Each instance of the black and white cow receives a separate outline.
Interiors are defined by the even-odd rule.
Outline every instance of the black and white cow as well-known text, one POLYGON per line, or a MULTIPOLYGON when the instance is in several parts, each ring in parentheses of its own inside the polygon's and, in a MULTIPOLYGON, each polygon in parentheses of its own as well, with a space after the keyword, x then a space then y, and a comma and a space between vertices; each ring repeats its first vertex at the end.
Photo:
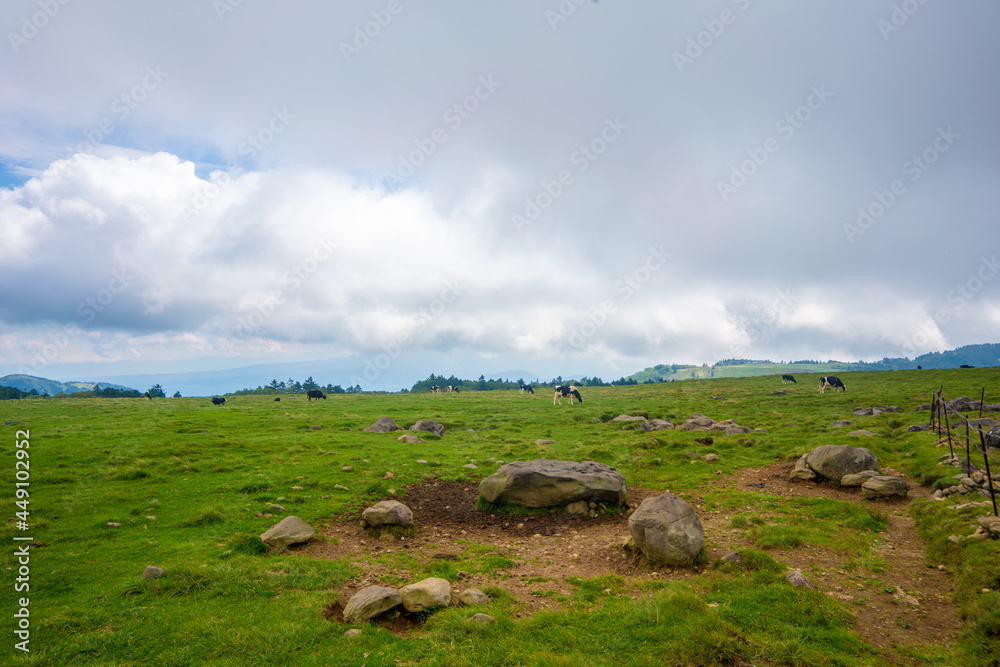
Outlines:
POLYGON ((846 388, 842 381, 838 378, 833 376, 829 376, 820 378, 820 385, 819 390, 821 393, 825 393, 825 388, 830 387, 836 391, 838 388, 846 392, 846 388))
POLYGON ((781 380, 783 385, 789 382, 793 383, 797 383, 795 379, 792 375, 788 374, 783 374, 781 380))
POLYGON ((447 386, 447 392, 452 393, 460 393, 460 390, 459 386, 456 386, 451 385, 447 386))
POLYGON ((439 392, 440 388, 440 386, 438 385, 434 385, 430 387, 430 391, 431 393, 435 393, 439 392))
POLYGON ((226 398, 222 397, 213 397, 212 400, 213 405, 224 405, 226 402, 226 398))
POLYGON ((522 384, 520 387, 520 393, 523 393, 522 394, 526 392, 532 394, 534 394, 533 388, 530 384, 526 385, 527 384, 522 384))
POLYGON ((326 399, 326 395, 322 391, 318 390, 308 390, 307 393, 307 401, 311 401, 313 399, 326 399))
POLYGON ((151 394, 150 396, 149 392, 145 392, 144 395, 145 398, 149 400, 151 400, 151 394))
POLYGON ((582 404, 582 398, 577 388, 572 385, 556 386, 555 389, 553 405, 557 404, 561 405, 561 398, 569 396, 570 405, 572 405, 574 395, 578 402, 582 404))

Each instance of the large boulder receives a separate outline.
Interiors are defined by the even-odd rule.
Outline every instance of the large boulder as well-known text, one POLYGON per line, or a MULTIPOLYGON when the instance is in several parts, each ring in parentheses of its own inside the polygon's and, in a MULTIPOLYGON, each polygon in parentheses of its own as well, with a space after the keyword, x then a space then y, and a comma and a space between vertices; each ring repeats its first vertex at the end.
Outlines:
POLYGON ((385 433, 397 430, 401 430, 400 428, 393 419, 387 416, 383 416, 374 423, 364 429, 365 432, 385 433))
POLYGON ((514 461, 503 466, 495 473, 484 479, 479 486, 479 496, 489 502, 501 504, 516 504, 532 507, 564 506, 581 500, 624 504, 627 500, 627 489, 624 477, 611 466, 591 461, 579 462, 537 459, 530 461, 514 461))
POLYGON ((858 473, 867 470, 878 470, 878 459, 867 448, 858 448, 847 445, 824 445, 814 449, 806 455, 805 465, 821 476, 828 479, 839 480, 846 475, 858 473))
POLYGON ((443 424, 433 420, 420 420, 410 427, 409 430, 414 431, 420 431, 429 432, 439 437, 443 435, 445 428, 443 424))
POLYGON ((373 618, 402 604, 402 597, 399 592, 394 589, 378 586, 368 586, 351 597, 344 609, 344 620, 349 623, 359 623, 373 618))
POLYGON ((628 523, 630 533, 639 548, 651 563, 678 566, 689 565, 698 557, 703 545, 703 529, 699 519, 690 505, 680 498, 668 492, 656 497, 646 498, 629 518, 628 523))
POLYGON ((452 592, 450 583, 446 579, 438 578, 428 578, 416 583, 402 587, 398 592, 402 597, 402 603, 405 609, 410 612, 417 612, 436 607, 444 607, 450 605, 452 592))
POLYGON ((361 520, 369 527, 397 525, 407 527, 412 526, 414 522, 412 511, 404 504, 394 500, 388 500, 379 502, 363 511, 361 520))
POLYGON ((308 541, 314 537, 314 529, 298 517, 289 515, 264 533, 260 535, 260 539, 268 546, 278 548, 308 541))

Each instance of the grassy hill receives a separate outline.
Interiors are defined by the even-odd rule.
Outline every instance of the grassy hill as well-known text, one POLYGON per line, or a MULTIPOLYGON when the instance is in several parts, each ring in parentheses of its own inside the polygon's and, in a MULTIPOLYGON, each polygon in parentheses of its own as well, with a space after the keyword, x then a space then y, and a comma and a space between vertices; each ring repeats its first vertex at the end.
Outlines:
MULTIPOLYGON (((77 381, 63 382, 22 374, 10 374, 0 378, 0 386, 13 387, 29 393, 34 388, 39 394, 46 393, 52 396, 61 393, 69 394, 77 392, 92 390, 97 382, 83 382, 77 381)), ((112 388, 126 390, 131 388, 120 385, 105 383, 99 383, 102 388, 112 388)))
MULTIPOLYGON (((0 491, 10 518, 25 510, 26 531, 11 519, 0 524, 0 541, 31 536, 30 597, 31 652, 16 661, 24 665, 264 665, 659 665, 782 665, 984 664, 1000 653, 1000 555, 994 542, 946 540, 975 529, 975 513, 924 500, 888 505, 836 499, 794 497, 741 483, 746 471, 787 469, 802 454, 821 444, 864 444, 888 467, 928 486, 959 471, 937 465, 943 451, 931 432, 907 433, 906 425, 927 422, 929 413, 912 411, 942 384, 949 396, 977 396, 985 385, 988 401, 998 401, 995 369, 840 373, 849 393, 819 394, 811 382, 782 387, 777 375, 586 389, 583 404, 552 406, 550 396, 501 391, 454 394, 335 395, 324 401, 258 396, 236 396, 219 408, 206 399, 29 399, 0 405, 6 426, 3 468, 12 472, 0 491), (531 517, 514 517, 489 540, 432 530, 416 507, 417 533, 408 542, 357 541, 359 511, 380 499, 407 499, 407 488, 450 481, 470 489, 506 461, 535 458, 594 460, 613 465, 625 476, 630 489, 675 493, 693 505, 706 524, 706 562, 694 569, 655 568, 632 562, 611 542, 628 533, 626 517, 612 513, 607 534, 591 545, 569 531, 546 536, 512 532, 531 517), (916 555, 918 569, 943 563, 961 612, 962 640, 942 646, 902 626, 921 623, 922 608, 892 608, 904 641, 896 647, 867 643, 856 615, 893 591, 886 547, 889 514, 913 515, 926 538, 926 555, 916 555), (406 633, 368 623, 354 640, 329 611, 344 588, 372 584, 399 586, 438 575, 465 589, 474 581, 494 598, 484 610, 498 621, 481 629, 465 623, 478 609, 456 607, 422 614, 406 633), (750 436, 668 430, 649 434, 610 419, 623 412, 680 421, 695 412, 767 430, 750 436), (256 537, 290 513, 318 528, 311 547, 266 551, 256 537), (448 430, 414 445, 362 430, 385 414, 405 427, 420 419, 437 419, 448 430), (851 419, 877 435, 860 442, 830 423, 850 416, 853 406, 902 405, 905 413, 851 419), (539 540, 553 548, 578 544, 609 555, 607 561, 551 563, 539 540), (15 462, 30 462, 30 496, 16 507, 15 462), (817 590, 791 588, 783 574, 794 561, 817 583, 817 590), (737 539, 747 560, 738 568, 717 563, 723 545, 737 539), (846 577, 851 596, 831 598, 827 577, 846 577), (168 575, 149 582, 139 578, 146 565, 162 566, 168 575), (524 574, 545 564, 548 575, 524 574)), ((4 653, 12 656, 13 594, 3 601, 9 640, 4 653)))

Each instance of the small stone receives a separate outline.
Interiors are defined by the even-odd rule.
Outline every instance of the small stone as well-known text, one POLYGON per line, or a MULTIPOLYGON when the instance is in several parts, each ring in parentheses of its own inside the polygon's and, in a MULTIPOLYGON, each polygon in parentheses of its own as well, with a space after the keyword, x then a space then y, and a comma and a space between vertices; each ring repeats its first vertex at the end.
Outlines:
POLYGON ((145 568, 141 576, 144 580, 148 581, 162 577, 166 574, 166 570, 160 567, 150 565, 145 568))
POLYGON ((343 635, 346 638, 352 638, 360 636, 362 634, 362 630, 356 628, 352 628, 344 632, 343 635))
POLYGON ((481 625, 486 625, 495 622, 495 618, 486 614, 478 613, 471 617, 468 622, 469 623, 481 625))

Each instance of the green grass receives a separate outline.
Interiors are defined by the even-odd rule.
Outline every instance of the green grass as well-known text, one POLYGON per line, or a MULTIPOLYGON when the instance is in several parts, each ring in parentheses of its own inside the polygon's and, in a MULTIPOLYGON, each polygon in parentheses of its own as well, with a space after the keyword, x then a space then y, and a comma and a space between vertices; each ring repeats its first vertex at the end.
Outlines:
MULTIPOLYGON (((31 549, 31 651, 17 665, 266 665, 360 664, 483 665, 726 665, 744 663, 794 665, 875 665, 883 662, 857 638, 849 605, 822 594, 785 586, 778 551, 817 545, 849 555, 856 570, 876 579, 881 565, 875 550, 888 519, 863 505, 820 498, 789 498, 710 483, 722 473, 794 460, 817 445, 847 443, 870 448, 884 466, 896 467, 930 485, 943 476, 933 433, 905 433, 905 425, 926 422, 929 414, 910 412, 942 383, 950 396, 978 396, 981 386, 995 386, 995 369, 839 373, 851 392, 820 395, 812 382, 781 386, 778 376, 717 379, 625 387, 586 388, 584 405, 553 407, 545 396, 526 397, 514 392, 463 392, 460 396, 340 394, 322 402, 271 401, 264 397, 234 397, 221 409, 206 399, 35 399, 1 403, 5 419, 23 422, 3 433, 4 470, 14 471, 14 429, 30 430, 30 535, 40 544, 31 549), (432 478, 475 483, 507 461, 540 457, 596 460, 615 466, 632 486, 669 491, 729 516, 727 529, 740 529, 754 541, 741 564, 716 565, 685 581, 618 577, 571 580, 564 611, 526 614, 502 585, 519 556, 486 544, 464 543, 459 559, 418 563, 401 548, 390 554, 357 553, 340 560, 313 559, 303 554, 269 552, 257 536, 288 513, 319 527, 335 515, 356 514, 393 490, 404 503, 406 486, 432 478), (464 622, 477 610, 449 608, 429 616, 423 633, 405 640, 371 624, 353 641, 342 637, 345 628, 323 617, 341 587, 376 557, 409 574, 387 585, 403 585, 431 575, 457 581, 459 570, 496 575, 487 612, 499 619, 494 625, 473 628, 464 622), (642 414, 679 423, 695 412, 769 431, 741 436, 671 431, 644 433, 609 419, 618 414, 642 414), (361 430, 384 414, 403 424, 435 418, 448 428, 443 438, 412 444, 361 430), (907 413, 885 417, 850 417, 853 406, 901 405, 907 413), (882 434, 862 442, 829 425, 840 418, 882 434), (167 576, 146 583, 139 576, 149 564, 165 567, 167 576), (709 452, 722 458, 709 464, 699 458, 709 452), (537 437, 555 440, 553 445, 535 446, 537 437)), ((938 664, 977 664, 977 656, 1000 655, 1000 602, 998 598, 1000 564, 995 542, 947 542, 948 534, 968 532, 969 515, 916 501, 911 510, 928 545, 927 560, 953 570, 963 626, 961 641, 938 664)), ((9 518, 16 509, 12 471, 0 490, 9 518)), ((9 521, 0 523, 0 539, 10 546, 21 532, 9 521)), ((8 594, 2 608, 9 638, 14 612, 8 594)), ((910 648, 919 657, 931 649, 910 648)))

